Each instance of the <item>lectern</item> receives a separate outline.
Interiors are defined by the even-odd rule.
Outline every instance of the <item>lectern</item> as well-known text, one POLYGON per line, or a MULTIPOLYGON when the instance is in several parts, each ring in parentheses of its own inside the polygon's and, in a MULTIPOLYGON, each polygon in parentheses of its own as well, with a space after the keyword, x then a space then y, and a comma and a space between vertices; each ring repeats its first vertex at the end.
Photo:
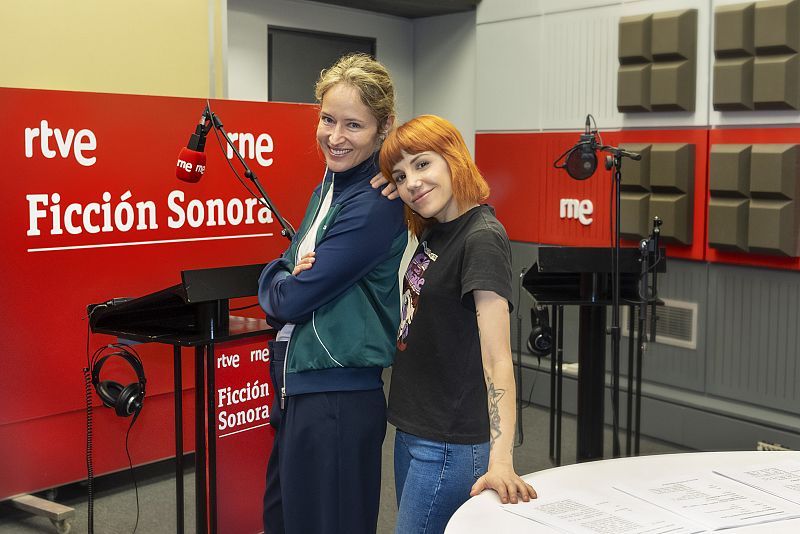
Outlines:
POLYGON ((176 474, 176 498, 177 532, 184 532, 181 347, 195 347, 195 452, 196 520, 197 532, 216 532, 216 437, 214 392, 215 388, 214 344, 271 333, 265 321, 229 316, 229 299, 257 295, 258 278, 265 265, 251 265, 182 271, 180 284, 134 299, 113 299, 104 303, 88 305, 91 332, 113 335, 130 341, 163 343, 173 346, 176 474))
MULTIPOLYGON (((577 450, 577 461, 603 459, 603 449, 606 328, 606 308, 612 301, 612 248, 543 246, 538 249, 538 259, 523 277, 523 285, 539 304, 552 306, 553 329, 555 340, 552 347, 551 372, 551 457, 555 453, 556 464, 560 464, 561 364, 560 358, 563 339, 563 305, 576 305, 580 307, 579 316, 577 450), (557 442, 553 444, 554 430, 554 413, 558 418, 558 427, 555 433, 557 442)), ((626 305, 641 305, 640 282, 642 271, 642 258, 640 248, 621 248, 619 257, 620 299, 626 305)), ((617 361, 611 372, 615 378, 612 394, 616 407, 619 399, 618 381, 619 370, 617 361)), ((657 272, 666 272, 666 252, 661 250, 661 259, 652 267, 657 272)))

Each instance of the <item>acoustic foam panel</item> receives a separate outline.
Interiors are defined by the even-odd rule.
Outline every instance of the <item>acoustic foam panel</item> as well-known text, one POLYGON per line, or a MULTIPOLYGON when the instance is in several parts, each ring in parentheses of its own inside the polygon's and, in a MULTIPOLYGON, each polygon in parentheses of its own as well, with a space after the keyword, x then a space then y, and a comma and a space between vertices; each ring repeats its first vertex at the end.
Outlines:
POLYGON ((715 49, 713 104, 714 109, 720 111, 800 109, 800 21, 800 0, 769 0, 760 2, 721 6, 715 9, 714 45, 715 49))
POLYGON ((649 235, 652 218, 657 215, 664 221, 660 235, 668 242, 687 245, 692 243, 692 233, 694 174, 694 145, 678 143, 679 144, 627 144, 620 146, 626 150, 639 153, 643 156, 639 162, 625 160, 621 187, 620 224, 620 234, 627 239, 641 239, 649 235))
POLYGON ((693 111, 695 106, 697 18, 697 9, 674 11, 620 18, 619 27, 619 58, 617 108, 622 112, 665 111, 693 111))
POLYGON ((709 189, 710 193, 708 223, 708 246, 719 249, 794 257, 798 256, 798 190, 800 186, 800 145, 788 144, 767 144, 745 145, 730 144, 711 146, 709 165, 709 189))
POLYGON ((748 248, 748 227, 751 151, 752 145, 727 144, 712 146, 709 159, 709 186, 710 194, 708 218, 708 241, 710 246, 719 249, 746 252, 748 248))

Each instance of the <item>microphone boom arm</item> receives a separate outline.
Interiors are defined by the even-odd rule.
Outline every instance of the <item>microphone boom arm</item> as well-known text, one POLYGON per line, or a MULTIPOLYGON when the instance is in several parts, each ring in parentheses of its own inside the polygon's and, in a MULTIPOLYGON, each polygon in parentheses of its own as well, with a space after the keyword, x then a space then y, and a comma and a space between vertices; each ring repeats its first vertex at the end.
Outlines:
POLYGON ((245 176, 252 181, 261 196, 263 201, 266 206, 275 216, 282 228, 281 234, 290 240, 295 236, 295 231, 291 224, 282 217, 263 188, 258 178, 255 174, 249 167, 244 159, 230 139, 225 131, 222 123, 217 115, 210 111, 210 109, 207 105, 204 111, 204 115, 213 127, 220 132, 221 132, 227 144, 245 169, 245 176))
POLYGON ((617 156, 621 158, 624 157, 637 161, 641 160, 642 156, 638 153, 633 152, 617 147, 605 145, 601 145, 596 148, 602 151, 610 153, 617 156))

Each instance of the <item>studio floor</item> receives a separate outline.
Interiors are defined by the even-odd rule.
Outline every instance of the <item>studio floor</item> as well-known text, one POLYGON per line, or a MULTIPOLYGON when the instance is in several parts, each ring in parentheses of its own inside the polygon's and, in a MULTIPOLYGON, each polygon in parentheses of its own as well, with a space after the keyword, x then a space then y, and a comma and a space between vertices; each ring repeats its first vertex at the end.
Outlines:
MULTIPOLYGON (((175 503, 174 463, 162 462, 137 469, 139 512, 137 534, 167 534, 175 532, 175 503)), ((95 479, 94 530, 99 534, 130 534, 136 523, 136 496, 129 471, 95 479)), ((553 464, 549 457, 549 412, 541 407, 529 406, 522 410, 524 441, 515 450, 515 466, 520 475, 551 468, 553 464)), ((392 457, 395 429, 389 424, 383 450, 383 479, 378 527, 378 534, 391 534, 394 530, 396 508, 392 457)), ((57 533, 56 529, 47 518, 36 516, 14 509, 6 503, 0 503, 0 534, 30 534, 57 533)), ((47 498, 75 509, 75 517, 71 522, 70 534, 84 534, 88 532, 86 487, 82 484, 73 484, 42 495, 47 498)), ((565 415, 562 426, 562 465, 576 462, 576 426, 574 417, 565 415)), ((194 471, 191 467, 185 471, 185 532, 195 532, 194 506, 194 471)), ((643 436, 640 443, 640 454, 662 454, 688 451, 676 445, 653 440, 643 436)), ((604 449, 606 458, 611 457, 612 445, 612 432, 606 428, 604 449)), ((623 451, 625 446, 624 436, 621 436, 623 451)))

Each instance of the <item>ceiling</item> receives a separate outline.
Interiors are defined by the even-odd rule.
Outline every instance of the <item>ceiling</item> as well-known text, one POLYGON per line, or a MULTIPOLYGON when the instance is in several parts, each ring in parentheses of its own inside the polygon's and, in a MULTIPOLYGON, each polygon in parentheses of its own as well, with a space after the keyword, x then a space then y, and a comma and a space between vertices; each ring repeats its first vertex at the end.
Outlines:
POLYGON ((418 18, 449 14, 474 10, 480 0, 314 0, 318 2, 403 17, 408 18, 418 18))

